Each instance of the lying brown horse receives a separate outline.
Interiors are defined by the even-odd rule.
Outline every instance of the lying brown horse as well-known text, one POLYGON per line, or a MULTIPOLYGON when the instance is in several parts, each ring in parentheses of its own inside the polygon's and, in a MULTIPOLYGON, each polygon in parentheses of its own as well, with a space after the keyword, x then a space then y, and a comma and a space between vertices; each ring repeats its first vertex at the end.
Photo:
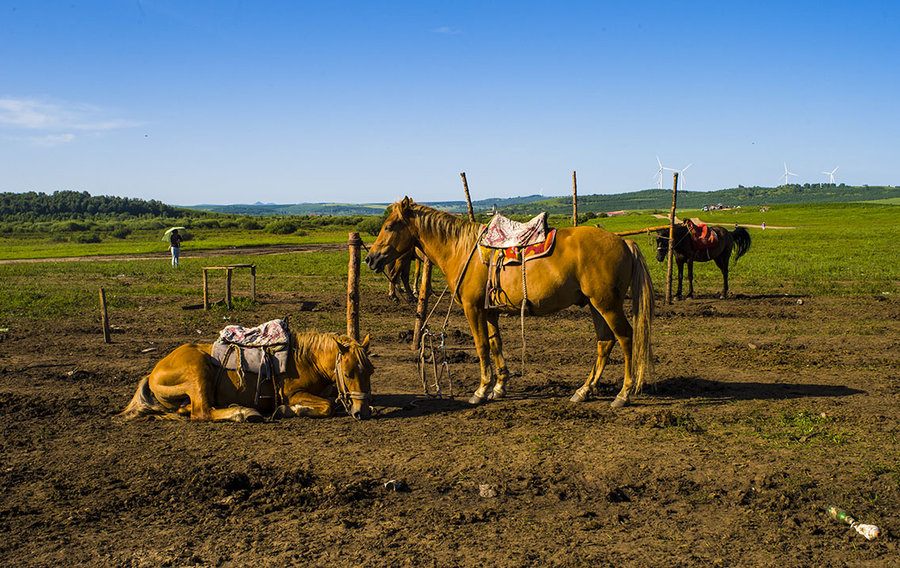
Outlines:
MULTIPOLYGON (((558 229, 553 254, 530 261, 527 265, 525 289, 530 313, 537 315, 549 314, 572 305, 589 306, 596 332, 598 357, 586 381, 571 399, 576 402, 585 400, 594 393, 611 350, 618 340, 625 354, 625 375, 622 389, 612 404, 616 407, 628 405, 630 393, 638 391, 648 375, 651 364, 650 330, 654 304, 652 284, 646 263, 636 244, 595 226, 558 229), (629 323, 622 304, 630 287, 632 296, 635 328, 629 323)), ((511 305, 504 308, 485 309, 485 300, 488 271, 476 251, 482 225, 413 202, 407 197, 393 206, 366 258, 367 265, 377 272, 417 246, 444 273, 469 322, 480 361, 480 385, 468 402, 474 404, 505 396, 509 372, 503 357, 498 325, 500 310, 517 313, 524 297, 521 267, 509 267, 501 272, 500 283, 511 305), (495 382, 491 361, 497 370, 495 382)))
POLYGON ((256 376, 248 371, 246 381, 235 371, 224 371, 210 356, 212 344, 184 344, 159 361, 148 376, 142 379, 132 400, 120 415, 126 419, 147 415, 195 420, 261 421, 265 418, 261 412, 276 413, 280 416, 330 417, 334 411, 333 402, 325 397, 337 387, 338 397, 353 418, 365 419, 370 417, 370 378, 374 369, 368 357, 369 335, 361 342, 337 334, 309 332, 291 335, 291 352, 285 372, 278 375, 273 382, 264 383, 258 405, 256 376))
MULTIPOLYGON (((678 271, 678 282, 676 295, 677 299, 682 299, 682 290, 683 268, 687 263, 689 288, 687 297, 692 298, 694 293, 693 284, 693 261, 704 262, 713 260, 719 268, 723 276, 723 287, 720 298, 726 298, 729 290, 728 277, 730 259, 733 253, 735 262, 749 250, 751 243, 750 235, 744 228, 738 227, 732 232, 720 226, 709 226, 710 230, 717 234, 717 243, 715 247, 704 250, 694 250, 689 230, 683 223, 674 226, 673 240, 674 244, 673 249, 678 271)), ((658 232, 656 239, 657 245, 656 259, 661 262, 667 258, 668 251, 669 233, 667 229, 658 232)))

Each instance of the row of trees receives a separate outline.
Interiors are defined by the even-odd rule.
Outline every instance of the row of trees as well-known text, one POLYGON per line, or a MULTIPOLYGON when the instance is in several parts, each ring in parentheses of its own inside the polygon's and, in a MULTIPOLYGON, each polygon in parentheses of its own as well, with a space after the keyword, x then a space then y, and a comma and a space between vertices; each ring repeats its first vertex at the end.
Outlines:
POLYGON ((174 207, 158 201, 106 196, 92 196, 87 192, 81 192, 65 190, 48 194, 41 192, 11 193, 0 193, 0 218, 6 221, 30 222, 41 221, 109 219, 121 219, 139 217, 181 217, 204 216, 202 213, 174 207))

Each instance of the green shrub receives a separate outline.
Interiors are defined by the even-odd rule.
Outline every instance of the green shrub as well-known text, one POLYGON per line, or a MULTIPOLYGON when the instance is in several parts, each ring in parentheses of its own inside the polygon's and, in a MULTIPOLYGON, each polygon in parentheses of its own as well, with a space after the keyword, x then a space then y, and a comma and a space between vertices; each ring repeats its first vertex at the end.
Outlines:
POLYGON ((129 236, 132 232, 132 230, 126 227, 119 227, 112 231, 111 236, 118 239, 124 239, 129 236))
POLYGON ((102 242, 99 234, 95 232, 90 232, 88 233, 83 233, 79 235, 75 238, 75 242, 82 244, 98 243, 102 242))
POLYGON ((378 217, 368 217, 356 225, 357 232, 366 233, 375 236, 379 234, 382 224, 382 219, 378 217))
POLYGON ((258 230, 262 228, 262 225, 254 219, 249 217, 240 220, 237 224, 241 229, 248 230, 258 230))

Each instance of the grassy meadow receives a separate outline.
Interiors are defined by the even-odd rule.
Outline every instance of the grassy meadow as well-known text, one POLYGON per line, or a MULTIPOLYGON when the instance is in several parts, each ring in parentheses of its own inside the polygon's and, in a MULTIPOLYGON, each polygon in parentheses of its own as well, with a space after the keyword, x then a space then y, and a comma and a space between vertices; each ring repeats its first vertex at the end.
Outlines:
MULTIPOLYGON (((257 294, 290 293, 302 296, 304 292, 325 291, 337 294, 346 291, 347 252, 241 255, 241 246, 346 242, 348 230, 332 227, 296 234, 277 235, 257 229, 190 228, 191 239, 184 244, 180 269, 172 269, 159 229, 135 231, 123 238, 104 238, 101 242, 81 243, 71 240, 61 241, 47 234, 22 232, 0 237, 0 261, 29 259, 33 261, 0 264, 0 329, 17 320, 56 318, 96 312, 98 290, 103 286, 111 309, 138 309, 148 303, 196 304, 202 301, 201 266, 243 263, 257 264, 257 294), (133 259, 40 262, 34 259, 128 254, 144 254, 133 259), (234 254, 210 260, 191 255, 197 250, 234 248, 234 254)), ((736 223, 769 226, 765 231, 751 226, 752 248, 730 271, 731 293, 750 295, 822 295, 897 294, 900 275, 900 228, 896 204, 848 203, 774 206, 765 211, 755 208, 708 212, 681 210, 678 217, 698 217, 709 223, 732 227, 736 223)), ((589 222, 615 232, 665 224, 665 220, 652 215, 657 211, 594 219, 589 222)), ((695 264, 695 289, 698 294, 716 294, 721 288, 721 276, 713 262, 695 264)), ((639 243, 650 266, 658 295, 665 292, 665 264, 655 261, 655 243, 646 235, 629 236, 639 243)), ((361 294, 385 293, 386 281, 362 267, 361 294)), ((240 310, 245 275, 235 272, 235 292, 240 310)), ((551 224, 559 228, 571 224, 570 218, 551 215, 551 224)), ((439 274, 434 285, 439 292, 444 284, 439 274)), ((375 237, 362 233, 363 240, 370 244, 375 237)), ((336 313, 339 322, 344 314, 336 313)))

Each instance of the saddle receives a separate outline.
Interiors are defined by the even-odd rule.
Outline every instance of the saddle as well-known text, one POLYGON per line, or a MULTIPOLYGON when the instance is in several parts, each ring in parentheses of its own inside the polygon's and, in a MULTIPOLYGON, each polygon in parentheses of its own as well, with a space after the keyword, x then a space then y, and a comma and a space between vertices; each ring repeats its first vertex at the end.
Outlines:
POLYGON ((478 244, 483 264, 489 265, 485 302, 486 309, 510 306, 500 285, 500 273, 504 266, 523 264, 523 288, 524 286, 524 263, 551 254, 555 240, 556 229, 547 230, 547 212, 543 212, 527 222, 520 223, 507 218, 499 214, 494 215, 484 232, 478 244))
POLYGON ((700 227, 701 229, 700 233, 698 234, 692 231, 689 231, 691 235, 692 247, 695 251, 701 251, 715 248, 718 244, 719 237, 717 233, 705 224, 700 227))
POLYGON ((255 402, 258 406, 260 399, 274 399, 276 396, 266 396, 261 394, 263 384, 272 383, 273 389, 277 394, 275 378, 286 370, 290 347, 290 333, 285 320, 276 319, 252 328, 246 328, 235 325, 228 326, 221 331, 217 340, 212 344, 211 357, 223 369, 236 371, 243 384, 245 372, 257 374, 257 384, 255 402))

